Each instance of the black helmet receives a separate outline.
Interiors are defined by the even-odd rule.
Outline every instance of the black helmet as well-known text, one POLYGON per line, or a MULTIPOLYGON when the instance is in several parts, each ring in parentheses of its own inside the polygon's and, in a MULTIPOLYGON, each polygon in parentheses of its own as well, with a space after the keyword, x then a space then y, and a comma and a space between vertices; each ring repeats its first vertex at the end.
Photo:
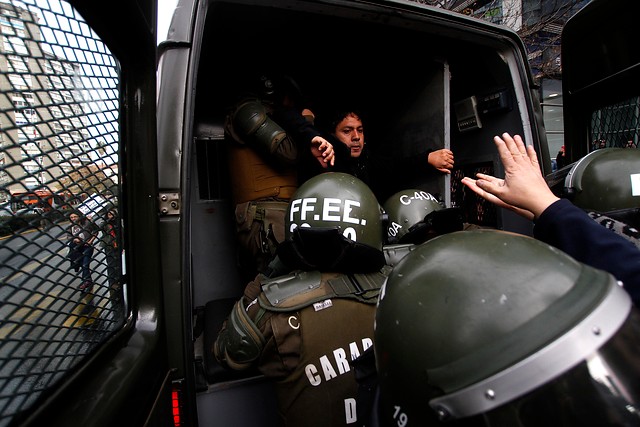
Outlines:
POLYGON ((396 193, 387 199, 383 206, 385 212, 388 216, 387 235, 387 243, 391 244, 402 243, 421 243, 433 237, 450 232, 463 230, 462 214, 458 208, 445 208, 436 197, 425 191, 417 189, 408 189, 396 193))
POLYGON ((378 413, 383 425, 423 426, 438 425, 504 426, 591 425, 638 425, 640 397, 640 322, 628 295, 611 275, 578 262, 564 253, 542 242, 526 236, 494 230, 472 230, 439 236, 419 246, 398 263, 382 288, 375 319, 374 349, 380 384, 380 403, 378 413))
POLYGON ((280 245, 278 253, 282 260, 292 268, 331 270, 341 272, 367 272, 379 270, 384 264, 385 259, 382 251, 383 239, 383 212, 374 194, 365 183, 349 174, 333 172, 328 172, 313 177, 300 186, 290 201, 285 220, 285 241, 280 245))
POLYGON ((284 97, 288 96, 294 105, 302 105, 304 102, 303 93, 299 85, 293 77, 274 71, 259 73, 261 74, 254 78, 255 93, 261 99, 277 103, 281 103, 284 97))
POLYGON ((603 213, 625 209, 640 208, 640 150, 619 148, 606 148, 591 152, 573 165, 565 179, 564 191, 568 198, 576 205, 584 209, 603 213))

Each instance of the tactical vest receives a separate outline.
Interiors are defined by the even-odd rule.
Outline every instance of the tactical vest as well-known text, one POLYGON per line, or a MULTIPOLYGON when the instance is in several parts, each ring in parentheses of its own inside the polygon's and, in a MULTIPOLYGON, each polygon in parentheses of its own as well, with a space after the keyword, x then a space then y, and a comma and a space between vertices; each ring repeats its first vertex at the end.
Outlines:
POLYGON ((278 168, 270 164, 251 148, 245 145, 229 144, 229 164, 232 195, 235 204, 272 197, 286 200, 290 199, 297 189, 297 174, 294 167, 284 167, 278 168))
POLYGON ((366 274, 346 275, 334 273, 306 272, 298 271, 288 275, 263 281, 262 291, 256 299, 246 304, 243 299, 237 303, 215 345, 217 358, 231 367, 242 368, 257 364, 263 375, 276 379, 279 410, 285 426, 327 426, 354 425, 357 419, 355 401, 358 388, 350 362, 372 345, 375 310, 380 288, 391 268, 385 266, 380 272, 366 274))

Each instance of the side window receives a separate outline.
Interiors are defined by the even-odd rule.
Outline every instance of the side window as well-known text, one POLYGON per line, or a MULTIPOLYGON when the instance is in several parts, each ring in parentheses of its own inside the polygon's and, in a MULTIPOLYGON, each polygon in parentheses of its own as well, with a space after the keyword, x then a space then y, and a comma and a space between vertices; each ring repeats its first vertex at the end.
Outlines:
POLYGON ((549 153, 551 160, 552 172, 554 172, 567 164, 556 160, 564 144, 564 132, 563 101, 562 84, 561 80, 549 79, 541 79, 541 88, 542 100, 541 104, 546 133, 549 149, 549 153))
POLYGON ((590 152, 600 148, 610 147, 637 148, 640 141, 640 97, 636 96, 622 102, 602 108, 593 112, 591 118, 591 145, 589 149, 590 152))
POLYGON ((8 425, 23 413, 28 413, 35 402, 79 366, 125 324, 128 312, 122 248, 126 236, 121 214, 121 203, 119 105, 119 66, 107 48, 70 5, 60 0, 13 1, 0 3, 0 320, 0 389, 0 425, 8 425))

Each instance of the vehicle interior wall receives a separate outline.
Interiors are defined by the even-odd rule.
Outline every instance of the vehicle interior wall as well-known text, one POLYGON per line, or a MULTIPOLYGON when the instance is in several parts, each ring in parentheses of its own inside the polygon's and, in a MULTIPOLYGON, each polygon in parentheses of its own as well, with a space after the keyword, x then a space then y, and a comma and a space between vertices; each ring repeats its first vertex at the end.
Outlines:
MULTIPOLYGON (((514 98, 511 72, 492 39, 492 45, 478 37, 476 45, 469 41, 469 34, 442 36, 435 28, 418 31, 415 22, 391 26, 380 16, 368 20, 358 16, 334 16, 325 11, 316 13, 216 2, 209 12, 202 43, 196 100, 196 122, 202 127, 221 126, 227 110, 257 74, 266 71, 282 72, 295 78, 302 90, 319 123, 339 103, 351 102, 366 113, 367 144, 374 149, 400 157, 419 153, 430 145, 450 144, 456 158, 457 177, 478 167, 491 172, 500 173, 492 137, 503 132, 523 133, 522 117, 514 98), (472 96, 489 98, 495 93, 505 93, 508 106, 480 113, 482 128, 459 132, 454 112, 445 111, 457 102, 472 96), (450 82, 443 82, 443 66, 449 67, 450 82), (445 129, 444 116, 449 114, 451 126, 445 129)), ((451 187, 456 194, 453 200, 468 206, 468 221, 501 228, 503 223, 501 213, 491 212, 491 217, 478 218, 475 206, 482 202, 467 194, 452 178, 451 187)), ((424 178, 407 173, 389 178, 396 190, 413 186, 429 189, 424 178)))
MULTIPOLYGON (((415 155, 430 145, 434 148, 450 144, 456 158, 456 168, 450 182, 453 201, 463 207, 468 221, 481 225, 500 228, 506 223, 501 212, 466 192, 459 183, 460 177, 480 171, 500 175, 499 161, 492 140, 493 136, 504 132, 523 133, 521 114, 513 96, 513 78, 509 67, 494 44, 470 44, 468 36, 443 35, 435 31, 418 31, 402 25, 388 26, 383 16, 368 20, 356 14, 332 15, 326 10, 317 13, 216 2, 209 10, 205 25, 197 75, 194 128, 196 139, 194 186, 197 195, 192 203, 194 228, 193 254, 200 251, 204 256, 194 256, 194 261, 204 268, 201 273, 194 272, 194 293, 197 305, 204 305, 209 299, 239 297, 245 284, 237 282, 238 274, 226 273, 234 259, 228 250, 222 253, 216 249, 221 245, 234 248, 232 212, 225 176, 226 172, 223 123, 227 111, 246 88, 248 81, 263 72, 280 72, 292 76, 300 86, 317 118, 327 114, 337 105, 349 101, 366 113, 367 145, 398 156, 415 155), (480 113, 483 127, 460 132, 452 105, 471 96, 482 98, 502 92, 510 102, 503 108, 480 113)), ((389 177, 398 190, 410 187, 429 188, 430 183, 418 174, 389 177)), ((209 386, 209 391, 220 391, 214 387, 209 386)))

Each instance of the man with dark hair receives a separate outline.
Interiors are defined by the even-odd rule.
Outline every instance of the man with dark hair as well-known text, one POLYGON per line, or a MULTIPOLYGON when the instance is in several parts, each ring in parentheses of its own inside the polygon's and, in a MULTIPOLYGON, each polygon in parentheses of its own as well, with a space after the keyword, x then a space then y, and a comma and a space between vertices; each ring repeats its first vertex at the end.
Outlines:
POLYGON ((450 174, 454 164, 453 152, 445 148, 438 150, 428 149, 419 154, 409 157, 398 157, 391 153, 383 153, 375 152, 365 145, 365 139, 363 117, 361 113, 354 109, 343 109, 335 111, 328 123, 328 131, 336 140, 332 140, 336 154, 336 162, 334 170, 351 174, 359 178, 369 185, 380 200, 384 200, 398 189, 389 187, 390 177, 396 176, 404 170, 424 169, 426 175, 436 172, 450 174))

